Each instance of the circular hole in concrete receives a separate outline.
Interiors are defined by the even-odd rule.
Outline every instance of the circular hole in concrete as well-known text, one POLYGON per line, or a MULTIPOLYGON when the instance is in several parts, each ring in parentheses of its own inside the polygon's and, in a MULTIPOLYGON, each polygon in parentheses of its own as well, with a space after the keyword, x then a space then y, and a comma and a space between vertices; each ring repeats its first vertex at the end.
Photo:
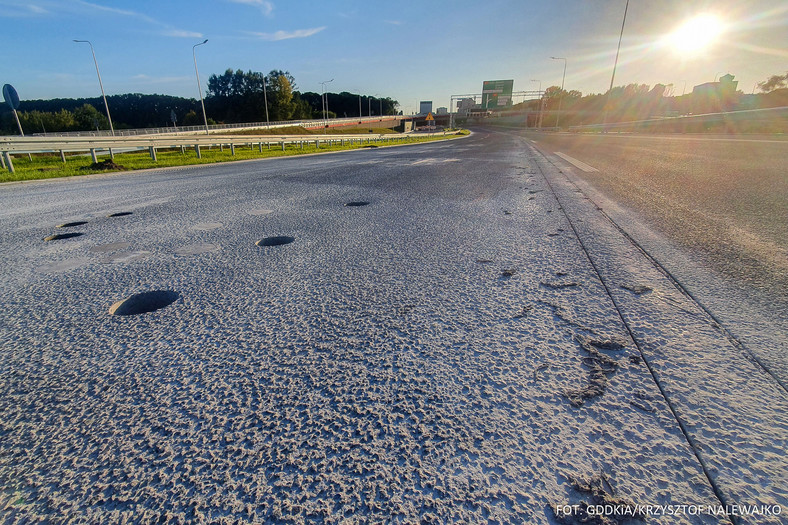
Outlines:
POLYGON ((365 201, 352 201, 354 202, 349 202, 344 205, 346 207, 358 207, 365 206, 369 204, 369 202, 365 201))
POLYGON ((273 237, 269 237, 256 242, 257 246, 265 247, 270 246, 276 246, 288 244, 294 242, 294 237, 286 236, 275 236, 273 237))
POLYGON ((113 304, 109 310, 110 315, 119 315, 124 316, 135 315, 152 312, 163 308, 171 304, 179 298, 179 293, 169 290, 157 290, 132 295, 124 299, 113 304))
POLYGON ((113 217, 119 217, 131 215, 134 212, 119 212, 108 215, 108 217, 112 218, 113 217))
POLYGON ((83 235, 83 233, 77 232, 70 233, 56 234, 43 238, 44 241, 50 241, 59 240, 77 237, 83 235))
POLYGON ((87 221, 77 221, 73 222, 69 222, 61 224, 56 226, 56 228, 67 228, 79 226, 86 224, 87 224, 87 221))

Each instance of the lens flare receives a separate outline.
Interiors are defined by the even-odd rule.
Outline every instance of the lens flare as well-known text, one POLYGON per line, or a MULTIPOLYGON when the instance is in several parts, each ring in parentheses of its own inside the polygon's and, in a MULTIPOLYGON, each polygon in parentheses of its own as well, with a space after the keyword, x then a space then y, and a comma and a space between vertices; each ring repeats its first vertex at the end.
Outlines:
POLYGON ((668 41, 674 50, 682 54, 696 54, 701 52, 713 44, 723 32, 726 26, 723 23, 717 16, 709 14, 703 14, 695 17, 687 21, 668 37, 668 41))

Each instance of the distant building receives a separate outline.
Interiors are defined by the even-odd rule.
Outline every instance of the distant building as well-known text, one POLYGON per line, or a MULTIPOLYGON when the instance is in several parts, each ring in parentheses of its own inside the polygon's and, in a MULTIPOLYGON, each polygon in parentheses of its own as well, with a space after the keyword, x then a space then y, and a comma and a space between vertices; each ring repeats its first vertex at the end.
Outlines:
POLYGON ((439 107, 438 109, 437 107, 436 114, 439 115, 447 115, 448 113, 448 109, 445 107, 439 107))
POLYGON ((425 115, 432 112, 432 108, 433 102, 431 101, 420 101, 420 107, 419 114, 425 115))
POLYGON ((469 98, 464 98, 458 101, 457 108, 457 112, 459 116, 468 116, 473 109, 477 106, 474 98, 467 97, 469 98))
POLYGON ((738 103, 737 87, 738 81, 733 80, 735 75, 727 74, 719 78, 721 79, 717 82, 710 82, 698 85, 693 88, 692 94, 693 98, 692 103, 692 108, 694 113, 710 113, 714 112, 727 111, 733 108, 738 103))

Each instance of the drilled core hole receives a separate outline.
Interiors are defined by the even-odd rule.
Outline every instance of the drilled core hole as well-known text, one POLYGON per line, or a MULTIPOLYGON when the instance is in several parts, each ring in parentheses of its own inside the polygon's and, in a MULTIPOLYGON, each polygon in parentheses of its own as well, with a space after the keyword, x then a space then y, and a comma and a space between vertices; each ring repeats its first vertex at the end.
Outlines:
POLYGON ((56 228, 66 228, 80 226, 88 223, 86 222, 88 221, 77 221, 73 222, 69 222, 61 224, 56 226, 56 228))
POLYGON ((163 308, 171 304, 179 298, 179 293, 169 290, 156 290, 132 295, 124 299, 113 304, 109 311, 110 315, 120 315, 122 316, 135 315, 152 312, 163 308))
POLYGON ((344 205, 344 206, 349 207, 356 207, 365 206, 369 204, 369 202, 365 201, 352 201, 354 202, 349 202, 344 205))
POLYGON ((44 238, 44 241, 51 241, 71 238, 76 237, 83 235, 83 233, 77 232, 73 232, 71 233, 55 234, 44 238))
POLYGON ((276 246, 288 244, 294 242, 295 238, 288 236, 275 236, 273 237, 269 237, 256 242, 257 246, 265 247, 270 246, 276 246))

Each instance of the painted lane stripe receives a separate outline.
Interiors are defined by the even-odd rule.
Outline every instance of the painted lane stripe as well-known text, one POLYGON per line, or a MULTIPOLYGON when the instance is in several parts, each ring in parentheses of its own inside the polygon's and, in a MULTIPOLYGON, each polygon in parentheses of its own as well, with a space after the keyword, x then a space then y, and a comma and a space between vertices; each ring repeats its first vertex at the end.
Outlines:
POLYGON ((573 165, 578 168, 585 172, 591 173, 592 172, 598 172, 599 170, 585 163, 567 155, 560 152, 555 152, 555 154, 573 165))

